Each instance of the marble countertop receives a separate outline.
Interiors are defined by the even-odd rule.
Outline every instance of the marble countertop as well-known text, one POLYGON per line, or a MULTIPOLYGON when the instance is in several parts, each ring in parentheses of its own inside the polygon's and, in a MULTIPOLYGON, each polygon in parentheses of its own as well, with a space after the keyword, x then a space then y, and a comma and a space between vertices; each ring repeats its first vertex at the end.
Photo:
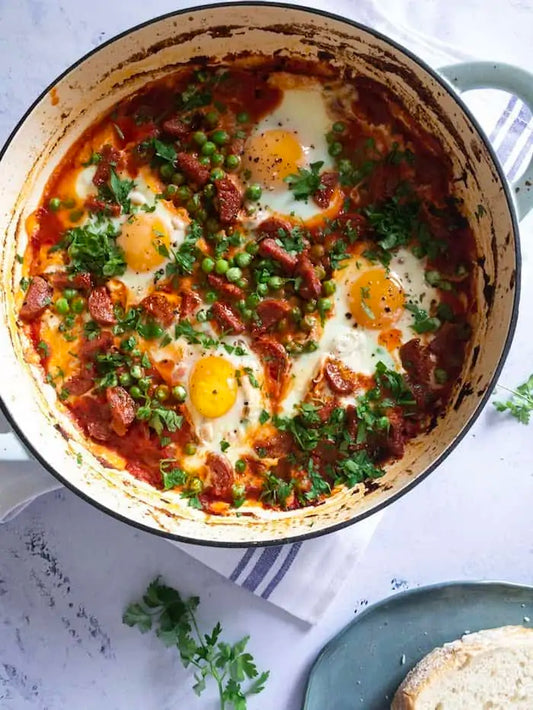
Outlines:
MULTIPOLYGON (((250 645, 260 667, 273 671, 267 689, 249 708, 300 709, 307 673, 320 648, 366 605, 402 589, 450 579, 500 579, 533 584, 533 550, 531 516, 533 505, 531 429, 521 425, 487 408, 461 444, 436 472, 388 510, 366 553, 320 622, 309 629, 272 605, 233 585, 163 540, 136 530, 109 518, 65 490, 42 497, 13 521, 0 528, 0 708, 7 710, 66 710, 73 707, 93 710, 169 710, 179 708, 215 708, 212 695, 195 701, 189 676, 174 654, 151 635, 143 636, 120 623, 123 610, 158 573, 186 594, 201 594, 201 618, 207 626, 220 619, 230 640, 250 633, 250 645)), ((184 6, 182 2, 130 0, 127 5, 109 0, 18 0, 0 0, 0 143, 32 100, 53 78, 79 56, 116 33, 150 17, 184 6)), ((426 34, 428 60, 446 56, 445 42, 455 47, 455 55, 502 59, 533 70, 529 39, 533 8, 526 0, 502 3, 485 13, 483 0, 424 2, 383 0, 378 16, 370 1, 330 3, 332 10, 375 25, 397 37, 409 23, 426 34)), ((514 386, 533 370, 533 314, 523 305, 533 303, 533 279, 525 278, 517 335, 500 381, 514 386)), ((522 230, 532 238, 523 241, 524 274, 533 271, 533 220, 530 215, 522 230)))

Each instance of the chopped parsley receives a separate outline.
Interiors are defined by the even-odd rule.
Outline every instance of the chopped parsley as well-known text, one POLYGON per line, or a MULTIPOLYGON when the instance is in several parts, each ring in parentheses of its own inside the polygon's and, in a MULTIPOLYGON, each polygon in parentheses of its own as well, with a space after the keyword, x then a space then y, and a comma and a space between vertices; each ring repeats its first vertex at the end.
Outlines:
POLYGON ((289 175, 283 179, 288 185, 289 189, 293 192, 294 198, 299 201, 304 200, 307 202, 309 197, 313 195, 319 188, 321 183, 320 171, 324 164, 323 160, 310 164, 310 169, 298 168, 298 173, 289 175))
POLYGON ((524 383, 520 385, 514 390, 510 390, 502 386, 499 387, 509 392, 512 396, 504 402, 500 401, 496 401, 493 403, 498 412, 508 412, 521 423, 527 425, 530 420, 531 414, 533 410, 533 373, 524 383))
POLYGON ((109 220, 98 219, 90 221, 84 226, 76 227, 67 231, 60 246, 66 248, 69 259, 67 270, 71 273, 77 273, 88 272, 100 278, 108 278, 124 274, 126 267, 125 255, 121 247, 117 245, 116 240, 118 234, 113 225, 109 220))
POLYGON ((413 314, 414 320, 411 327, 416 333, 421 334, 435 331, 440 327, 441 323, 437 317, 432 317, 423 309, 413 303, 407 303, 404 308, 413 314))
POLYGON ((174 334, 174 338, 184 337, 189 344, 198 344, 207 349, 219 347, 220 341, 201 331, 195 330, 189 320, 184 319, 175 325, 174 334))

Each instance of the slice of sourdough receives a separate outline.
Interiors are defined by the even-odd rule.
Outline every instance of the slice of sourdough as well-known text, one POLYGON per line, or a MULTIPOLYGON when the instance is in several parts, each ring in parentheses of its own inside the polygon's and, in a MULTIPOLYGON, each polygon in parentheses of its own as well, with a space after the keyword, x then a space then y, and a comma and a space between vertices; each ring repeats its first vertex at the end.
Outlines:
POLYGON ((507 626, 465 635, 461 639, 435 649, 419 662, 410 672, 397 690, 390 710, 506 710, 510 708, 533 710, 533 630, 518 626, 507 626))

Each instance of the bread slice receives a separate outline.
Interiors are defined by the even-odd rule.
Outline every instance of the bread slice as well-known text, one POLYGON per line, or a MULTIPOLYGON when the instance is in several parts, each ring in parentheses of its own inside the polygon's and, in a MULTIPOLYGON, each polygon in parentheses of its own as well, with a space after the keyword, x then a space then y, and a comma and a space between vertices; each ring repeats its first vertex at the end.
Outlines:
POLYGON ((507 710, 511 708, 533 710, 533 629, 516 626, 507 626, 465 635, 460 639, 435 649, 425 657, 411 670, 398 689, 393 699, 391 710, 507 710))

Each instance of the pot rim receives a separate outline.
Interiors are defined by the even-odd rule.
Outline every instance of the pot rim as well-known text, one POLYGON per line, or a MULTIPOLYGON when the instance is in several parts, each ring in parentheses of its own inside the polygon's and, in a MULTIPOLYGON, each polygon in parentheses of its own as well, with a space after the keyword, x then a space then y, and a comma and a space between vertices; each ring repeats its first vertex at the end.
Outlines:
POLYGON ((64 486, 97 509, 128 525, 171 541, 209 547, 226 548, 254 548, 289 544, 299 542, 335 532, 359 522, 384 509, 402 497, 430 475, 449 455, 463 439, 480 415, 493 391, 509 352, 515 333, 518 315, 521 286, 521 255, 518 219, 509 184, 494 149, 480 124, 461 97, 438 71, 429 66, 426 62, 394 39, 360 22, 328 11, 290 3, 265 0, 239 0, 235 2, 223 1, 172 11, 144 21, 117 34, 83 55, 49 83, 19 119, 0 150, 0 162, 21 127, 34 109, 58 82, 92 56, 117 41, 137 31, 156 23, 186 14, 203 12, 212 8, 255 7, 270 7, 300 11, 340 22, 369 34, 406 56, 434 79, 456 103, 471 123, 485 146, 500 180, 511 219, 515 257, 515 286, 512 310, 507 333, 500 358, 483 395, 479 399, 475 409, 459 434, 448 444, 446 448, 426 469, 399 491, 370 509, 354 516, 349 520, 335 524, 323 529, 293 535, 282 538, 247 542, 211 541, 189 537, 151 527, 115 511, 82 491, 58 472, 29 440, 10 412, 8 406, 0 395, 0 409, 25 448, 38 463, 64 486))

